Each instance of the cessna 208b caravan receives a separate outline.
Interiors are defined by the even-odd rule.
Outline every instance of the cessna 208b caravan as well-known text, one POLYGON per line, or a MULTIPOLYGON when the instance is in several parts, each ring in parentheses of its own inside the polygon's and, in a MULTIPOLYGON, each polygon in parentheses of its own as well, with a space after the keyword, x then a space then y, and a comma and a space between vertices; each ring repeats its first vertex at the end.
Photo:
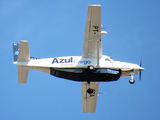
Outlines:
POLYGON ((99 82, 117 81, 120 77, 130 77, 132 78, 128 81, 133 84, 135 82, 133 78, 133 76, 139 73, 144 70, 140 65, 117 61, 113 60, 110 56, 102 55, 102 41, 101 36, 107 33, 106 31, 101 31, 101 6, 99 5, 89 5, 88 8, 86 24, 85 31, 82 56, 76 56, 58 57, 43 59, 39 59, 34 57, 30 57, 29 47, 27 41, 20 41, 20 44, 13 43, 13 47, 14 57, 14 61, 13 63, 18 66, 18 82, 21 83, 26 83, 29 70, 30 69, 31 69, 47 73, 57 77, 64 78, 69 80, 78 81, 82 82, 82 92, 83 108, 83 112, 87 112, 91 113, 95 112, 96 108, 97 99, 99 86, 99 82))

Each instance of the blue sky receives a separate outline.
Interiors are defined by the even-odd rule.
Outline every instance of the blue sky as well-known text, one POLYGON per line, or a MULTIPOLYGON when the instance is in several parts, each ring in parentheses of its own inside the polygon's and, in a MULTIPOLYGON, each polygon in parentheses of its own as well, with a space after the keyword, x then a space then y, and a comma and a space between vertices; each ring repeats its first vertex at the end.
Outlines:
POLYGON ((0 120, 47 120, 77 119, 75 120, 90 119, 95 120, 99 119, 104 120, 116 120, 120 119, 127 120, 152 120, 160 120, 160 93, 159 65, 160 57, 160 46, 159 34, 160 26, 160 1, 158 0, 107 0, 71 0, 67 1, 43 0, 35 1, 37 0, 0 0, 0 42, 1 40, 0 49, 1 62, 0 77, 0 120), (93 4, 100 4, 102 12, 102 24, 108 33, 108 34, 102 37, 103 45, 103 54, 111 56, 117 60, 139 64, 141 58, 143 62, 142 65, 145 69, 142 73, 142 80, 140 83, 138 75, 134 77, 136 81, 134 85, 129 84, 129 78, 121 78, 115 82, 106 82, 100 83, 99 92, 106 92, 98 97, 97 108, 96 113, 82 113, 81 83, 67 80, 55 77, 48 74, 30 70, 29 72, 27 84, 18 84, 17 66, 13 64, 13 58, 12 43, 19 43, 20 40, 28 40, 31 55, 40 58, 44 58, 60 56, 82 55, 82 50, 85 26, 88 5, 93 4))

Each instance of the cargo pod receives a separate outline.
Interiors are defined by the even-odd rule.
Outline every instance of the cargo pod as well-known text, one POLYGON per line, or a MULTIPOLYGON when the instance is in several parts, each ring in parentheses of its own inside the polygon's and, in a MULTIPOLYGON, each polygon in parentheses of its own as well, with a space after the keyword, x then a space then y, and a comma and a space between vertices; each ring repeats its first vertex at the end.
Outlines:
POLYGON ((120 69, 118 70, 104 68, 96 69, 93 71, 89 71, 88 69, 76 68, 60 69, 62 68, 50 68, 50 74, 57 77, 68 79, 76 81, 86 82, 87 81, 93 82, 94 80, 94 82, 99 81, 115 81, 119 79, 121 75, 121 71, 120 69))

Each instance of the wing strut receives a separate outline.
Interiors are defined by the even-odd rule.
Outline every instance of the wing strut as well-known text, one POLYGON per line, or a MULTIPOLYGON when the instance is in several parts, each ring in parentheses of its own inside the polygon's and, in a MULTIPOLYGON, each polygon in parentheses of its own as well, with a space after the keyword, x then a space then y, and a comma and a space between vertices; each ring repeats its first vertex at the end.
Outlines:
POLYGON ((97 67, 99 67, 99 43, 100 43, 98 39, 97 41, 97 67))

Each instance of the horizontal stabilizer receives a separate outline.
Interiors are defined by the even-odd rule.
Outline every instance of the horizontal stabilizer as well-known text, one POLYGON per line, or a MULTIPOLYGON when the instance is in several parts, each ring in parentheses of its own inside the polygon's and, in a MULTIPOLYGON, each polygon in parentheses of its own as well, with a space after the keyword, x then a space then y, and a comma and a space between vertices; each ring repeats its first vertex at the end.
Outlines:
MULTIPOLYGON (((18 56, 17 62, 18 61, 30 61, 30 57, 29 46, 27 41, 20 41, 19 48, 17 51, 17 53, 15 52, 18 56)), ((29 71, 29 67, 22 66, 18 66, 18 83, 26 83, 27 81, 28 73, 29 71)), ((18 43, 17 46, 18 48, 18 43)))
POLYGON ((30 59, 30 55, 29 48, 28 41, 20 41, 19 49, 18 60, 19 61, 29 61, 30 59))
POLYGON ((18 70, 18 83, 26 83, 27 81, 28 74, 29 70, 29 68, 24 66, 17 66, 18 70))

